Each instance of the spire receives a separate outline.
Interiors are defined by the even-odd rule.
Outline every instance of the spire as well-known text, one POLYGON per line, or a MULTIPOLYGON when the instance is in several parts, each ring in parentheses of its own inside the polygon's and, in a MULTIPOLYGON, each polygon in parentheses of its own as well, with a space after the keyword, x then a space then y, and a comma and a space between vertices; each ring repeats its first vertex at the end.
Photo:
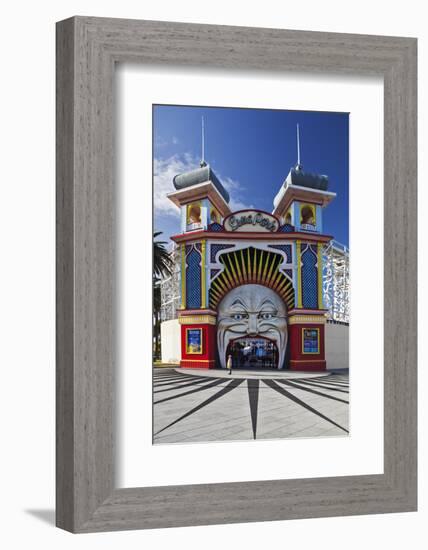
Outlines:
POLYGON ((300 170, 302 168, 301 164, 300 153, 300 130, 298 122, 296 127, 297 141, 297 162, 296 169, 300 170))
POLYGON ((202 115, 201 120, 201 159, 200 166, 203 167, 207 165, 206 161, 205 160, 205 131, 204 118, 202 115))

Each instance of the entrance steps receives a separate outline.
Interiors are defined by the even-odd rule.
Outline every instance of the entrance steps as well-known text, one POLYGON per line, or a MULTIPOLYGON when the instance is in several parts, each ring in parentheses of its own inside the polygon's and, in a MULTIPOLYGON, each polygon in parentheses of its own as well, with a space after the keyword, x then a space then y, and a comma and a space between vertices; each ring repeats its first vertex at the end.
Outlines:
POLYGON ((176 368, 175 371, 182 374, 187 374, 200 377, 238 379, 297 379, 320 378, 326 378, 331 376, 332 372, 313 372, 295 371, 272 369, 233 369, 230 376, 228 369, 217 368, 219 369, 196 369, 176 368))

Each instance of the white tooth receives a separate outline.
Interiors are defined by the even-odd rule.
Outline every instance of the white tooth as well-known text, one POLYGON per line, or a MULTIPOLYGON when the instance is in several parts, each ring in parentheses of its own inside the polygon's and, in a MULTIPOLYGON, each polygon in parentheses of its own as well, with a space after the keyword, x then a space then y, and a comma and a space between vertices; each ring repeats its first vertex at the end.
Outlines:
POLYGON ((232 338, 232 336, 229 330, 232 326, 226 326, 224 322, 219 323, 218 331, 217 336, 217 343, 220 362, 222 368, 226 368, 226 363, 227 359, 226 356, 227 350, 229 343, 232 338))

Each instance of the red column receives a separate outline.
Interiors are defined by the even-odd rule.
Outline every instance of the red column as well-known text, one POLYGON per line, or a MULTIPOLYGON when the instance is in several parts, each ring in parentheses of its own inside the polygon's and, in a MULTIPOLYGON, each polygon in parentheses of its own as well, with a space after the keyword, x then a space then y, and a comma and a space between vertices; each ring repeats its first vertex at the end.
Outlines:
POLYGON ((324 324, 308 324, 291 324, 289 327, 290 349, 290 370, 303 371, 324 371, 326 368, 325 351, 324 324), (304 329, 315 330, 318 332, 318 352, 310 351, 305 352, 304 345, 304 329))
POLYGON ((181 324, 181 356, 180 367, 187 368, 215 368, 216 364, 216 326, 212 324, 181 324), (197 340, 197 333, 193 332, 189 333, 189 331, 197 331, 201 330, 201 348, 199 351, 196 346, 189 346, 194 336, 196 337, 193 341, 197 340))

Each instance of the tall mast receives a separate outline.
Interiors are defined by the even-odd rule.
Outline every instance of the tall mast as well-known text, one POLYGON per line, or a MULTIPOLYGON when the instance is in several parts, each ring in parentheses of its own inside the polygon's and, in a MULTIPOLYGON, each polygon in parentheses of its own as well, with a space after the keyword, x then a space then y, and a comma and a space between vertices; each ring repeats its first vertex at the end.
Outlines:
POLYGON ((297 122, 297 129, 296 127, 297 135, 297 165, 300 166, 300 134, 299 125, 297 122))
POLYGON ((202 152, 201 159, 201 164, 205 164, 205 133, 204 118, 202 115, 201 122, 201 150, 202 148, 201 154, 202 152))

